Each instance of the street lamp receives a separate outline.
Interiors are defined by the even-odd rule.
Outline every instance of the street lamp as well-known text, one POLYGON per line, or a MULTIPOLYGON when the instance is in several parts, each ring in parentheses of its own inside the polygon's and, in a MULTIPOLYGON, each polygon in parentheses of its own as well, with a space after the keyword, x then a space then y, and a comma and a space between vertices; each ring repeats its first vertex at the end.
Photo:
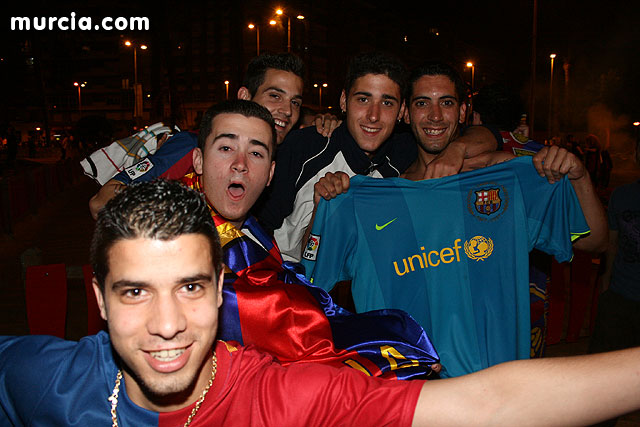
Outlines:
POLYGON ((134 56, 134 117, 138 118, 142 116, 142 85, 138 83, 137 60, 137 50, 138 46, 142 51, 148 49, 148 45, 142 44, 136 46, 129 40, 127 40, 123 43, 128 47, 133 46, 134 56))
POLYGON ((226 98, 228 101, 229 93, 229 83, 231 83, 227 80, 225 80, 224 83, 226 87, 226 98))
POLYGON ((550 68, 550 72, 549 95, 549 100, 548 123, 548 138, 550 139, 552 136, 552 125, 551 127, 552 119, 552 113, 553 79, 554 60, 557 54, 553 53, 549 55, 551 60, 550 68))
POLYGON ((328 83, 324 83, 320 84, 316 83, 313 85, 314 87, 319 89, 319 104, 321 108, 322 106, 322 90, 323 86, 324 88, 328 87, 328 83))
POLYGON ((84 82, 74 82, 73 85, 77 87, 78 93, 78 98, 79 112, 82 113, 81 94, 81 88, 85 87, 87 83, 86 81, 84 82))
POLYGON ((471 85, 472 93, 473 95, 474 85, 475 66, 473 63, 473 62, 470 61, 466 63, 467 68, 471 68, 471 85))
POLYGON ((132 41, 127 40, 124 42, 125 46, 129 47, 133 46, 134 52, 134 84, 138 84, 137 63, 137 49, 138 47, 142 50, 144 50, 148 49, 148 46, 144 44, 141 44, 138 46, 133 45, 132 41))
MULTIPOLYGON (((277 16, 285 16, 287 19, 287 52, 291 52, 291 18, 286 14, 284 12, 282 8, 278 8, 275 12, 277 16)), ((304 20, 306 18, 301 14, 296 15, 296 19, 300 20, 304 20)), ((275 26, 276 22, 273 18, 269 23, 273 26, 274 24, 275 26)))
POLYGON ((257 56, 261 55, 260 54, 260 33, 259 26, 252 23, 249 23, 248 26, 249 29, 256 29, 256 36, 257 56))

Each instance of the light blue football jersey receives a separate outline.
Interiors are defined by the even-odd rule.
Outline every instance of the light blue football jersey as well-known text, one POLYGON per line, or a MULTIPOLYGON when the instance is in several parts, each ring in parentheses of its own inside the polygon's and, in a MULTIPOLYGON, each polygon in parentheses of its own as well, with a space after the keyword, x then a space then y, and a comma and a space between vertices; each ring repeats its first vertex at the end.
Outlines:
POLYGON ((415 182, 398 178, 375 179, 362 176, 352 177, 349 191, 328 202, 321 201, 303 258, 308 278, 317 286, 330 291, 338 281, 352 280, 352 294, 358 312, 387 308, 404 309, 424 327, 439 353, 445 370, 443 376, 458 376, 511 360, 528 358, 530 353, 530 310, 528 275, 528 252, 535 248, 554 255, 561 263, 572 258, 572 240, 590 231, 568 178, 553 185, 536 173, 530 156, 526 156, 490 167, 445 178, 415 182))

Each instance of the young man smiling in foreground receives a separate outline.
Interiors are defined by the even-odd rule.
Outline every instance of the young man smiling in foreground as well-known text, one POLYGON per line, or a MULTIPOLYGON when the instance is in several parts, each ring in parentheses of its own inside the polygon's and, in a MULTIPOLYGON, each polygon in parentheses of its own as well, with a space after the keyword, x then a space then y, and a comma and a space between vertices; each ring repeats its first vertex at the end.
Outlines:
POLYGON ((108 321, 109 331, 74 342, 44 336, 0 337, 0 424, 25 425, 203 426, 207 425, 272 426, 304 425, 313 426, 344 425, 518 425, 524 423, 546 425, 583 425, 640 408, 640 349, 590 356, 513 362, 453 380, 397 382, 368 377, 358 370, 313 364, 294 364, 284 367, 267 354, 216 339, 219 308, 222 302, 222 253, 217 232, 208 207, 200 195, 173 182, 162 181, 131 186, 111 200, 99 215, 92 245, 92 260, 96 273, 94 288, 103 317, 108 321), (545 412, 529 404, 532 396, 543 397, 545 412))

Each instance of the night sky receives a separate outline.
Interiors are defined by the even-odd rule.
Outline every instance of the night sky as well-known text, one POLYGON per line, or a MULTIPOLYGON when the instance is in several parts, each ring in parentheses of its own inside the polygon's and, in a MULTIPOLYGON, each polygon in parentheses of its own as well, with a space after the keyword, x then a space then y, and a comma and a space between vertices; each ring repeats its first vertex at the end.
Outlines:
MULTIPOLYGON (((309 21, 315 22, 311 35, 323 39, 323 46, 316 49, 311 41, 309 54, 327 57, 326 76, 311 76, 330 80, 327 98, 336 103, 348 57, 362 50, 382 49, 395 53, 410 67, 426 59, 441 59, 454 65, 471 80, 463 64, 470 59, 476 64, 475 85, 477 89, 488 83, 507 82, 519 92, 526 104, 530 88, 533 1, 476 1, 422 2, 417 6, 409 6, 409 2, 350 1, 318 0, 284 2, 227 0, 208 2, 241 22, 268 16, 277 5, 304 13, 309 21)), ((550 64, 549 53, 556 53, 554 79, 554 96, 557 90, 557 105, 574 116, 564 120, 565 125, 580 131, 594 131, 587 117, 596 109, 596 116, 606 115, 621 130, 631 132, 630 123, 640 119, 640 108, 637 98, 640 88, 640 9, 636 2, 582 0, 540 1, 538 5, 538 21, 536 83, 536 121, 546 126, 550 64), (564 92, 564 63, 569 63, 569 91, 564 92)), ((14 41, 26 36, 9 30, 10 16, 68 16, 72 10, 79 15, 108 16, 152 16, 153 30, 158 30, 159 16, 171 23, 166 31, 183 28, 190 23, 175 19, 172 10, 190 10, 193 16, 203 6, 198 2, 175 3, 163 1, 149 3, 116 1, 100 2, 90 0, 82 2, 20 2, 2 10, 3 36, 0 53, 6 58, 11 58, 14 41)), ((66 37, 59 31, 49 31, 36 34, 49 40, 66 37)), ((91 40, 92 32, 76 32, 74 36, 91 40)), ((243 43, 250 43, 250 35, 245 35, 243 43)), ((264 43, 269 43, 269 36, 264 34, 264 43)))

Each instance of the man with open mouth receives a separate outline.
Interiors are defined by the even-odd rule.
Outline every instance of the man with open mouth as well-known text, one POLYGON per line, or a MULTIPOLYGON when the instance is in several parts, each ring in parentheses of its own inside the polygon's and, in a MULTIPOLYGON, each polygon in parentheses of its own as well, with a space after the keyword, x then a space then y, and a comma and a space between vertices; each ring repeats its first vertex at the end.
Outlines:
MULTIPOLYGON (((198 176, 201 189, 216 212, 240 230, 252 207, 264 189, 271 181, 275 165, 274 157, 275 151, 273 132, 262 119, 235 113, 213 113, 211 109, 203 116, 198 148, 193 151, 193 161, 195 172, 198 176)), ((237 103, 250 108, 251 104, 237 103)))

